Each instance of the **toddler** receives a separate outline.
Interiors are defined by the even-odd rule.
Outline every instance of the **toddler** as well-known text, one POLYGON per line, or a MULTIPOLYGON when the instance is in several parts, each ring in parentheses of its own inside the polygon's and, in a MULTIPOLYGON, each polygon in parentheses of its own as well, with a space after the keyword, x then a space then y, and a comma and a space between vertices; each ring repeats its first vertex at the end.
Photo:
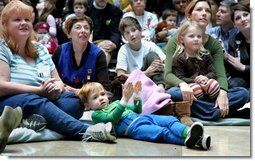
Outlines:
POLYGON ((83 86, 78 93, 78 95, 84 105, 86 110, 95 110, 92 114, 92 118, 93 122, 97 123, 102 122, 111 122, 115 127, 118 136, 123 137, 125 136, 131 138, 139 140, 154 142, 161 142, 173 144, 185 145, 189 148, 195 148, 196 146, 200 147, 204 149, 209 149, 211 140, 210 136, 204 134, 204 129, 202 124, 198 122, 193 123, 191 127, 187 126, 183 124, 176 118, 172 116, 167 116, 150 114, 140 115, 142 111, 142 101, 139 95, 142 89, 141 81, 137 81, 134 86, 130 81, 126 86, 123 86, 123 95, 121 99, 114 102, 110 103, 105 90, 103 86, 99 83, 95 82, 90 82, 84 85, 83 86), (134 100, 134 104, 126 104, 133 95, 134 100))

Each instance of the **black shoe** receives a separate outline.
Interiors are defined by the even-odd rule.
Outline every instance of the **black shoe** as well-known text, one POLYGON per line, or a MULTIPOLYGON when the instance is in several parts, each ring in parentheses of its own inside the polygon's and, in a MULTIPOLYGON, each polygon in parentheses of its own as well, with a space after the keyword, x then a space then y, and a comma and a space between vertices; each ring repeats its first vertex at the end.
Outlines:
POLYGON ((194 122, 188 131, 188 135, 185 140, 184 144, 189 148, 194 148, 202 138, 204 131, 202 123, 198 122, 195 122, 195 124, 194 122))
POLYGON ((41 131, 41 130, 45 129, 45 128, 47 124, 46 120, 45 119, 45 118, 40 115, 36 114, 32 114, 31 116, 27 117, 27 118, 22 120, 22 123, 18 126, 21 127, 31 129, 37 132, 41 131))

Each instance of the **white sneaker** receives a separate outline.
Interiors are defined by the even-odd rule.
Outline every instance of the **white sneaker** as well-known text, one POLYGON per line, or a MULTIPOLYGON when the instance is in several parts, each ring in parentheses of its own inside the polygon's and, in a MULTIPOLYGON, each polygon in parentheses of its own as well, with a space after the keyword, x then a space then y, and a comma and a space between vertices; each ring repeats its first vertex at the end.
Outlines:
POLYGON ((195 122, 195 124, 194 122, 188 131, 188 135, 185 140, 184 144, 189 148, 194 148, 202 138, 203 136, 204 131, 203 126, 203 124, 199 122, 195 122))
POLYGON ((82 137, 84 139, 81 141, 97 141, 112 142, 117 139, 116 137, 116 133, 114 128, 111 122, 109 122, 105 124, 104 123, 100 123, 93 125, 87 128, 86 132, 84 133, 82 137))

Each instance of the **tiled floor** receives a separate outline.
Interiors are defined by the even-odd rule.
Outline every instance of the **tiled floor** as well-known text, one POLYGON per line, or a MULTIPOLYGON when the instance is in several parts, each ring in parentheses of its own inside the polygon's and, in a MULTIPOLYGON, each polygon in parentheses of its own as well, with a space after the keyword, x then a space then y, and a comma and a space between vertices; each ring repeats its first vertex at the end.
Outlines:
POLYGON ((212 137, 211 149, 207 151, 204 151, 196 149, 188 149, 184 146, 175 145, 167 144, 153 143, 128 139, 121 138, 117 139, 116 143, 111 144, 95 142, 68 141, 55 141, 41 142, 27 143, 7 145, 6 150, 0 155, 9 156, 251 156, 251 140, 250 136, 251 131, 250 126, 205 126, 205 132, 212 137))

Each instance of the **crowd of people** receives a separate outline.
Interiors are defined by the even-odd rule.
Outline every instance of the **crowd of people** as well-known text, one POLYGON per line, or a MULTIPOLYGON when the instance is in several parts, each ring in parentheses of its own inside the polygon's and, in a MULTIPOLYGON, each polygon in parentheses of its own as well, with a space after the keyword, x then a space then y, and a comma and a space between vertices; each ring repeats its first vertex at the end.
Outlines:
MULTIPOLYGON (((47 121, 46 127, 67 137, 76 140, 113 142, 118 137, 129 137, 135 139, 157 142, 164 142, 185 145, 189 148, 200 147, 204 149, 210 149, 210 136, 204 134, 203 124, 197 122, 193 122, 190 117, 195 117, 203 120, 216 121, 220 118, 241 118, 250 119, 250 108, 240 109, 250 101, 250 0, 164 0, 160 1, 144 0, 71 0, 62 1, 58 0, 3 0, 0 4, 0 99, 0 153, 4 151, 10 133, 21 122, 36 114, 47 121), (123 85, 125 81, 135 70, 140 70, 161 90, 157 92, 169 95, 170 100, 161 104, 160 110, 150 114, 143 115, 143 102, 147 102, 143 95, 144 84, 139 81, 135 83, 127 82, 123 85), (85 110, 94 110, 92 117, 94 124, 84 124, 80 120, 85 110), (118 93, 113 90, 121 75, 125 77, 124 82, 119 82, 122 92, 118 93), (114 77, 109 76, 110 68, 115 68, 114 77), (116 94, 120 95, 120 100, 110 99, 116 94), (132 95, 134 99, 134 106, 128 103, 132 95), (152 123, 148 124, 148 120, 158 120, 158 124, 152 123), (5 121, 9 115, 13 115, 11 122, 5 121), (180 103, 179 112, 175 113, 177 107, 180 103)), ((151 88, 151 93, 157 89, 151 88)), ((33 128, 29 124, 26 128, 33 128)))

